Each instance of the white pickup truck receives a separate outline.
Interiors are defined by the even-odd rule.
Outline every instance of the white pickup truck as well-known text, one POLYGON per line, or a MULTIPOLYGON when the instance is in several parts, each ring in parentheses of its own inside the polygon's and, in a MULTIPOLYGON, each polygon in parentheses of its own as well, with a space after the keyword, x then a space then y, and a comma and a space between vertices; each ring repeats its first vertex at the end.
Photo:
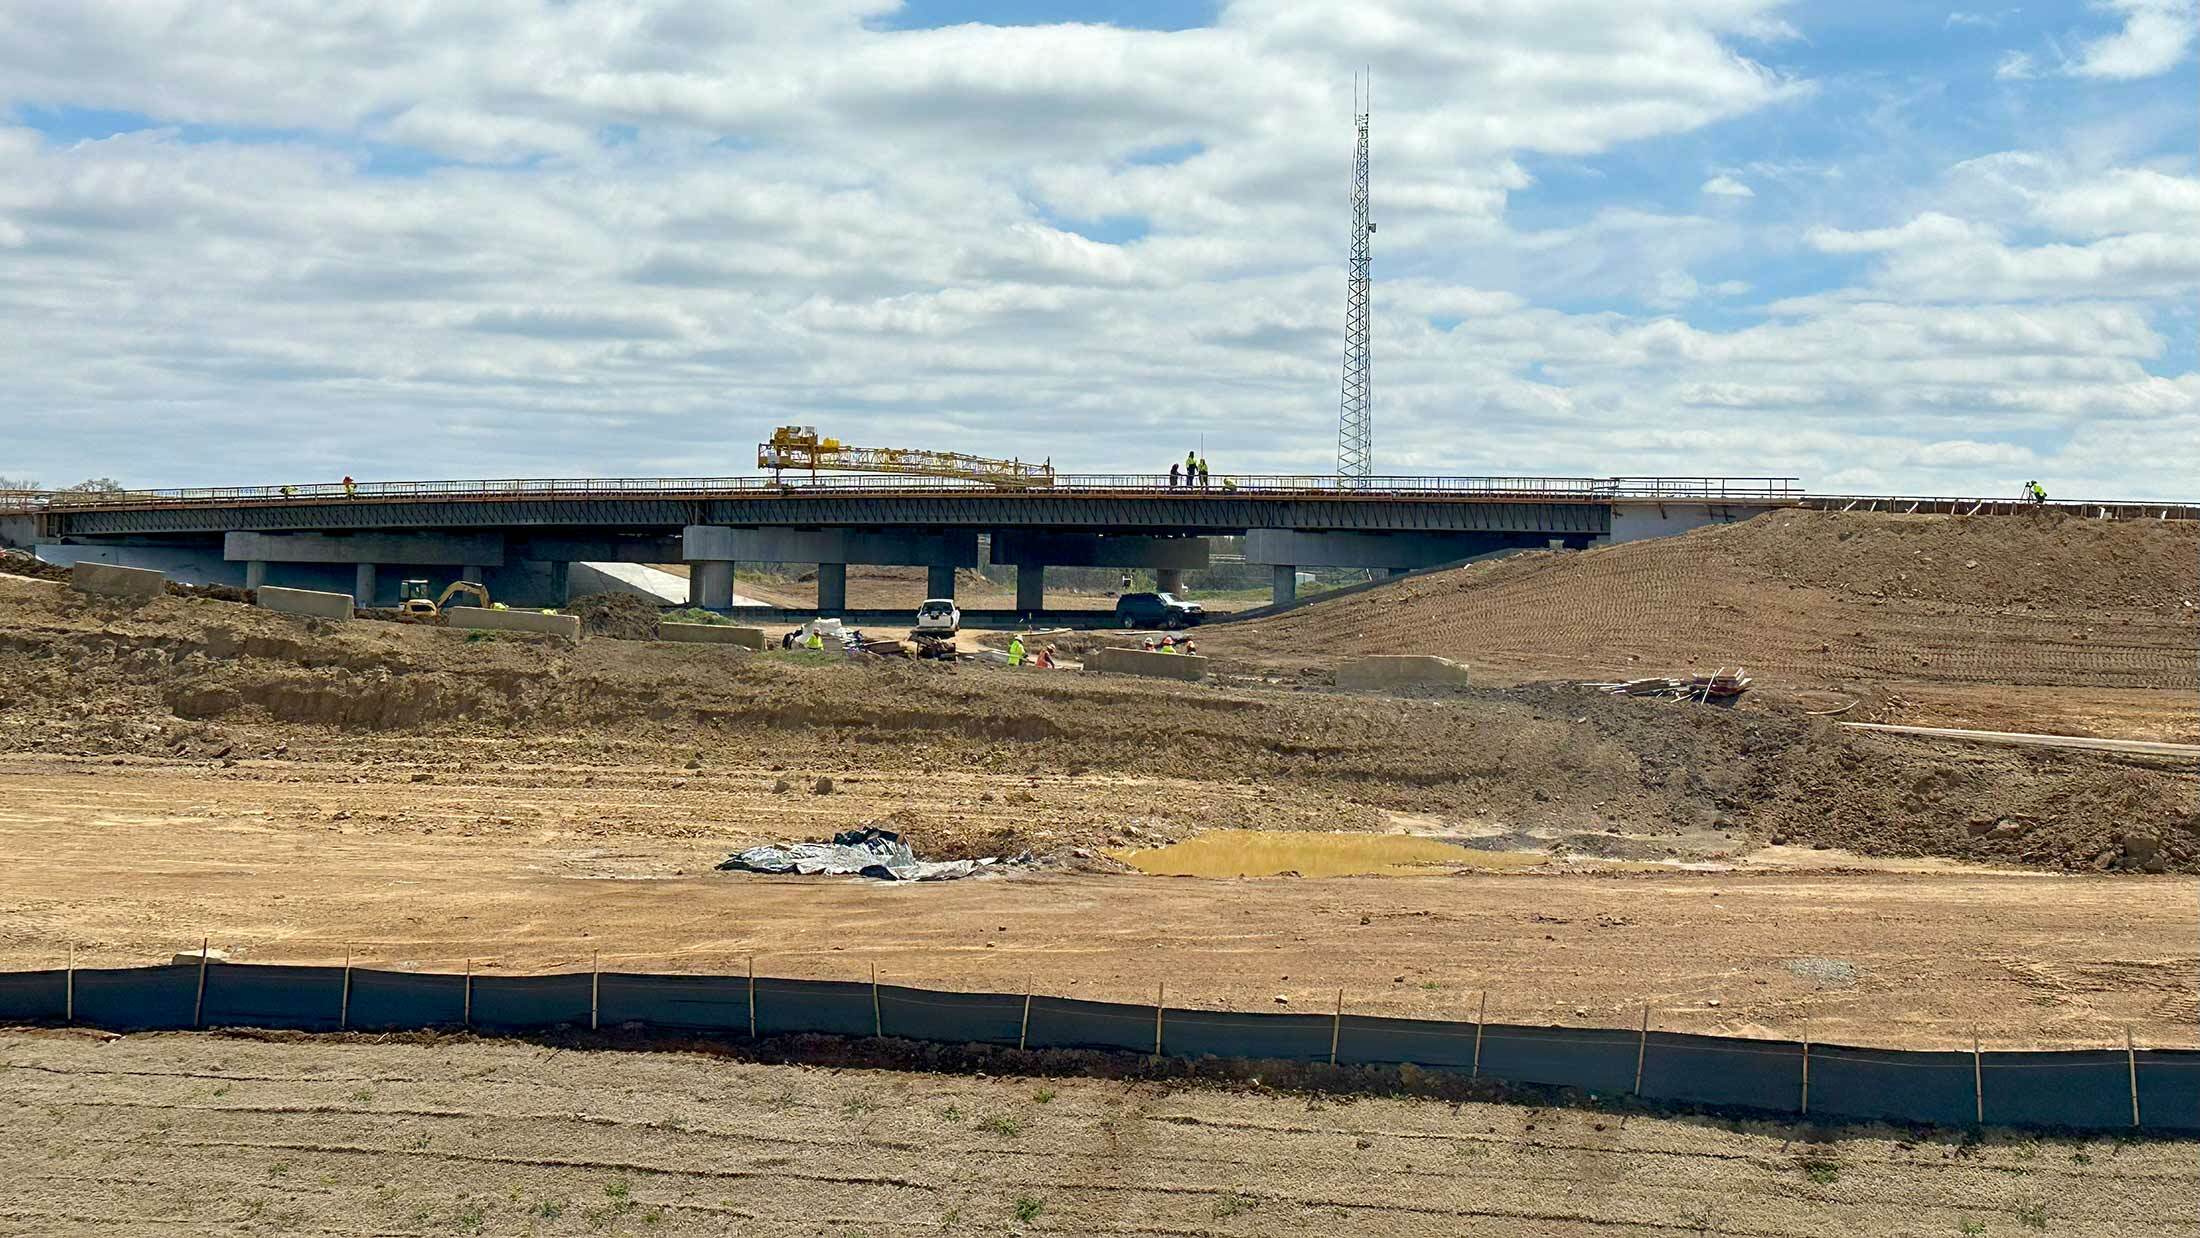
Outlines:
POLYGON ((916 634, 953 635, 958 633, 962 616, 960 610, 952 599, 936 598, 923 601, 917 612, 914 627, 916 634))

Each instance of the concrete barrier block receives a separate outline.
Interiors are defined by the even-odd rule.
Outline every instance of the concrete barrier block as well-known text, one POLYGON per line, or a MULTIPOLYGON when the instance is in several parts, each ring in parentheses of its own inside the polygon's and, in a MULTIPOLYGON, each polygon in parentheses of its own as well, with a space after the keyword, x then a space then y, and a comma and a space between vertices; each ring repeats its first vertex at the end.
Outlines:
POLYGON ((551 614, 522 610, 502 610, 468 607, 449 607, 442 612, 451 627, 464 629, 518 631, 556 635, 577 641, 581 632, 579 616, 551 614))
POLYGON ((1119 673, 1195 681, 1204 677, 1208 660, 1205 656, 1160 653, 1133 649, 1105 648, 1095 650, 1086 657, 1085 666, 1088 671, 1119 673))
POLYGON ((1335 673, 1337 686, 1344 689, 1381 690, 1412 686, 1447 685, 1468 686, 1471 682, 1469 666, 1450 659, 1431 655, 1379 655, 1357 659, 1340 665, 1335 673))
POLYGON ((662 622, 658 626, 659 640, 694 643, 726 644, 754 650, 767 649, 768 637, 764 628, 696 623, 662 622))
POLYGON ((162 572, 155 570, 89 563, 79 563, 71 568, 71 587, 79 591, 107 595, 131 597, 152 597, 164 595, 166 579, 162 572))
POLYGON ((258 606, 278 612, 346 620, 353 618, 354 598, 348 594, 279 587, 262 586, 254 595, 258 606))

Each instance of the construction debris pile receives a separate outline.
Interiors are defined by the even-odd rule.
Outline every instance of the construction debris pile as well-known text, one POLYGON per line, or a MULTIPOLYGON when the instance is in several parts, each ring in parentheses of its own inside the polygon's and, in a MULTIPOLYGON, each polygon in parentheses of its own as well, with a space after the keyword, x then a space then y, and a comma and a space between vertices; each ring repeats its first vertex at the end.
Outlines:
POLYGON ((737 853, 715 867, 720 871, 737 871, 781 875, 856 875, 886 881, 939 881, 968 877, 1002 864, 997 858, 930 862, 920 860, 896 832, 870 827, 838 833, 829 843, 798 843, 753 847, 737 853))
POLYGON ((1731 672, 1722 669, 1713 675, 1696 675, 1684 678, 1652 677, 1616 682, 1594 682, 1581 685, 1616 695, 1689 699, 1705 702, 1730 702, 1748 689, 1752 681, 1740 667, 1731 672))

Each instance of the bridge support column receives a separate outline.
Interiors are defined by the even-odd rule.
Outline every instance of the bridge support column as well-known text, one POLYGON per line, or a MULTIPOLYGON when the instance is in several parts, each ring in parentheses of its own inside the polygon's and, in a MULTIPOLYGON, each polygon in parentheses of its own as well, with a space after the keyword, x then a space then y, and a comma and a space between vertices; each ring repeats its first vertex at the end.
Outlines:
POLYGON ((486 585, 488 571, 486 566, 468 564, 462 567, 463 575, 461 579, 486 585))
POLYGON ((837 615, 847 610, 846 583, 847 564, 843 563, 818 563, 817 568, 817 580, 818 610, 821 615, 837 615))
POLYGON ((1044 610, 1044 564, 1018 564, 1017 568, 1016 585, 1016 609, 1024 614, 1044 610))
POLYGON ((1174 568, 1156 568, 1156 587, 1158 591, 1175 594, 1181 594, 1183 587, 1183 570, 1174 568))
POLYGON ((735 563, 724 560, 690 561, 689 594, 689 605, 705 609, 727 609, 732 603, 735 563))
POLYGON ((954 598, 956 579, 956 569, 951 566, 932 566, 927 568, 927 598, 954 598))
POLYGON ((268 563, 262 560, 252 560, 245 563, 245 589, 256 590, 266 585, 268 563))
POLYGON ((353 594, 355 607, 366 608, 374 606, 377 586, 377 570, 376 565, 369 563, 356 564, 353 594))
POLYGON ((1297 568, 1295 565, 1279 565, 1273 565, 1272 605, 1282 605, 1295 601, 1297 568))

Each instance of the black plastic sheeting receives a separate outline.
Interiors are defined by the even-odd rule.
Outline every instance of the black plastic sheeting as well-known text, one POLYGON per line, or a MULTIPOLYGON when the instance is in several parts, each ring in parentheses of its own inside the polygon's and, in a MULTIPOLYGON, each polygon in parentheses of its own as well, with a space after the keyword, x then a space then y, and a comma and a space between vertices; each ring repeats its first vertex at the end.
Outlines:
POLYGON ((356 968, 352 969, 348 1028, 367 1031, 408 1030, 460 1026, 464 1020, 466 977, 458 974, 408 973, 356 968))
POLYGON ((195 1025, 200 967, 196 964, 117 969, 78 969, 74 974, 76 1022, 118 1031, 189 1028, 195 1025))
POLYGON ((2146 1127, 2166 1127, 2200 1130, 2200 1051, 2183 1050, 2141 1051, 2137 1055, 2137 1071, 2142 1125, 2146 1127))
MULTIPOLYGON (((305 1030, 381 1030, 471 1026, 498 1032, 589 1026, 593 999, 599 1024, 739 1035, 784 1035, 894 1036, 927 1041, 1153 1053, 1170 1056, 1321 1062, 1475 1072, 1489 1080, 1623 1095, 1636 1089, 1653 1100, 1795 1113, 1806 1105, 1803 1044, 1659 1032, 1463 1023, 1365 1016, 1163 1009, 1158 1024, 1154 1007, 1011 994, 938 992, 895 985, 765 978, 604 973, 517 977, 350 970, 347 1012, 345 968, 221 964, 201 969, 195 964, 73 972, 75 1022, 117 1030, 242 1026, 305 1030)), ((1987 1123, 2128 1131, 2136 1095, 2143 1129, 2200 1131, 2200 1051, 1916 1052, 1815 1044, 1807 1048, 1809 1115, 1961 1126, 1973 1124, 1982 1106, 1987 1123)), ((0 973, 0 1023, 60 1022, 67 1012, 68 972, 0 973)))
POLYGON ((524 1031, 590 1025, 592 977, 587 974, 514 977, 477 975, 473 976, 470 1025, 482 1029, 524 1031))
POLYGON ((65 1017, 67 1010, 67 972, 63 970, 0 973, 0 1023, 31 1023, 58 1022, 65 1017))
POLYGON ((1976 1111, 1972 1054, 1965 1052, 1928 1052, 1884 1050, 1813 1044, 1811 1051, 1810 1113, 1861 1118, 1922 1122, 1946 1125, 1969 1125, 1975 1121, 1976 1111))
POLYGON ((213 1027, 236 1026, 324 1031, 337 1030, 342 1012, 342 970, 319 967, 275 966, 239 966, 220 964, 207 967, 202 1025, 213 1027))

